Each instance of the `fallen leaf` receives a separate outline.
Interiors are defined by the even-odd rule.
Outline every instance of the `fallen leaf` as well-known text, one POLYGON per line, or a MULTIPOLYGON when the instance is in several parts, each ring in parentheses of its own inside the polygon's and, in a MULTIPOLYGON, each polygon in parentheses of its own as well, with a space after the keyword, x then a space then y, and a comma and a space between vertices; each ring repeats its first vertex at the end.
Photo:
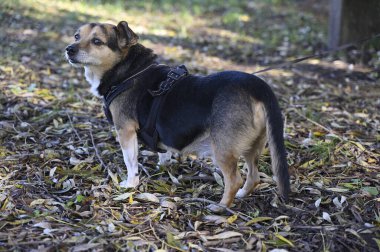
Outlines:
POLYGON ((248 226, 259 222, 263 222, 267 221, 272 220, 274 219, 271 217, 257 217, 252 219, 246 223, 245 222, 245 226, 248 226))
POLYGON ((323 219, 329 222, 332 222, 331 219, 330 215, 326 212, 323 212, 322 217, 323 219))
POLYGON ((207 222, 212 222, 216 224, 225 223, 227 223, 227 218, 222 216, 214 215, 207 215, 203 217, 203 220, 207 222))
POLYGON ((321 198, 319 198, 319 199, 315 201, 315 207, 318 208, 319 208, 321 202, 321 198))
POLYGON ((48 222, 41 222, 34 224, 33 227, 39 227, 45 229, 51 229, 51 224, 48 222))
POLYGON ((218 174, 220 173, 214 172, 213 171, 213 175, 216 181, 220 186, 224 187, 223 178, 218 174))
POLYGON ((375 187, 363 187, 362 190, 367 192, 372 196, 377 196, 379 193, 378 189, 375 187))
POLYGON ((125 200, 131 198, 129 197, 135 193, 133 192, 127 192, 129 193, 124 193, 120 195, 117 195, 119 196, 113 198, 113 200, 118 201, 120 201, 125 200))
POLYGON ((203 237, 207 240, 216 240, 227 239, 229 238, 242 236, 242 234, 234 231, 225 231, 227 232, 223 232, 216 235, 210 236, 205 236, 203 237))
POLYGON ((343 193, 344 192, 348 192, 349 190, 350 189, 338 188, 326 188, 326 190, 333 192, 343 193))
POLYGON ((162 200, 160 203, 161 206, 165 208, 169 208, 169 209, 173 210, 177 208, 176 204, 174 202, 167 200, 162 200))
POLYGON ((155 203, 159 203, 159 199, 154 194, 148 193, 141 193, 136 195, 135 194, 135 199, 139 199, 140 200, 153 202, 155 203))
POLYGON ((29 205, 31 207, 36 205, 40 205, 45 203, 46 200, 44 199, 35 199, 37 200, 33 200, 29 205))
POLYGON ((293 241, 292 243, 290 240, 289 240, 285 238, 285 237, 278 233, 275 233, 275 236, 282 241, 286 243, 292 247, 294 247, 293 241))

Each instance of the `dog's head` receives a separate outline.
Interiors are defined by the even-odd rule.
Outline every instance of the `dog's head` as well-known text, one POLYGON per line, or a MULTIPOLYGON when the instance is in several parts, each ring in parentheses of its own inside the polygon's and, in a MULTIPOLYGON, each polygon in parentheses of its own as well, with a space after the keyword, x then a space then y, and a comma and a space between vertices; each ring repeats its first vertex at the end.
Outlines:
POLYGON ((129 27, 127 22, 122 21, 116 26, 111 24, 93 23, 85 24, 78 29, 74 36, 75 42, 66 47, 66 58, 74 67, 86 67, 95 69, 98 71, 104 72, 110 69, 124 57, 126 56, 129 48, 137 43, 138 37, 129 27))

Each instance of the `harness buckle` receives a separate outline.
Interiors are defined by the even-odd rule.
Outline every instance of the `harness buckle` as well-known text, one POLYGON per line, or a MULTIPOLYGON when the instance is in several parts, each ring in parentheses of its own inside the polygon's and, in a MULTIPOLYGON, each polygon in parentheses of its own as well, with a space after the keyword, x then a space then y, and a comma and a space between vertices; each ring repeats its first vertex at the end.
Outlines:
POLYGON ((168 73, 168 77, 172 78, 177 81, 178 80, 183 76, 186 76, 188 73, 188 71, 184 65, 181 65, 177 67, 174 69, 170 69, 172 70, 168 73))
POLYGON ((159 96, 164 94, 170 90, 173 86, 174 83, 179 80, 183 77, 188 75, 188 71, 184 65, 180 65, 174 69, 171 69, 167 75, 167 79, 165 81, 161 82, 158 89, 156 90, 148 90, 149 93, 153 96, 159 96))

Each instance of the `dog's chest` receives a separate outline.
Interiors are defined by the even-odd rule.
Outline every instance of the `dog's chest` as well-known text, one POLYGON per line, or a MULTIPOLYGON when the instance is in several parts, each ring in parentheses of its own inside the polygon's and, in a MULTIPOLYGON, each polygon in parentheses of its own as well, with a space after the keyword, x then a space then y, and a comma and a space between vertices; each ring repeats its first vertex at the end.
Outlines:
POLYGON ((91 87, 90 90, 92 94, 98 97, 100 97, 100 95, 98 89, 98 88, 100 84, 100 77, 98 77, 91 71, 86 67, 85 68, 85 77, 88 82, 89 83, 91 87))

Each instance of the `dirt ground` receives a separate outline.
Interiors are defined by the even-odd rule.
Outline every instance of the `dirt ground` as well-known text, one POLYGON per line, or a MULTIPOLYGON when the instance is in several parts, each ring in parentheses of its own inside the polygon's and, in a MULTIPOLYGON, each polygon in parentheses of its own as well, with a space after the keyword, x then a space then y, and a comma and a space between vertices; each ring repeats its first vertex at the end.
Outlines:
MULTIPOLYGON (((228 0, 223 4, 219 1, 99 1, 82 2, 37 0, 5 1, 0 4, 0 251, 328 251, 380 251, 380 52, 369 45, 366 51, 354 49, 267 72, 259 75, 270 84, 279 99, 286 125, 285 137, 291 176, 292 191, 289 202, 283 203, 277 198, 276 187, 272 177, 269 154, 266 150, 260 161, 261 184, 251 196, 235 201, 231 209, 222 214, 214 214, 206 208, 210 201, 219 201, 223 190, 223 179, 210 160, 199 160, 191 156, 167 166, 157 166, 157 155, 140 146, 139 162, 141 184, 134 190, 120 189, 119 184, 126 176, 125 165, 113 129, 104 118, 101 100, 90 94, 81 69, 72 68, 64 59, 64 48, 72 41, 74 32, 79 25, 94 21, 115 23, 125 19, 140 36, 141 43, 154 49, 162 62, 171 65, 185 64, 192 74, 205 74, 223 70, 239 70, 251 73, 267 66, 326 49, 327 19, 326 1, 241 1, 228 0), (371 59, 365 64, 359 63, 364 53, 371 59)), ((244 159, 238 164, 245 178, 244 159)))

